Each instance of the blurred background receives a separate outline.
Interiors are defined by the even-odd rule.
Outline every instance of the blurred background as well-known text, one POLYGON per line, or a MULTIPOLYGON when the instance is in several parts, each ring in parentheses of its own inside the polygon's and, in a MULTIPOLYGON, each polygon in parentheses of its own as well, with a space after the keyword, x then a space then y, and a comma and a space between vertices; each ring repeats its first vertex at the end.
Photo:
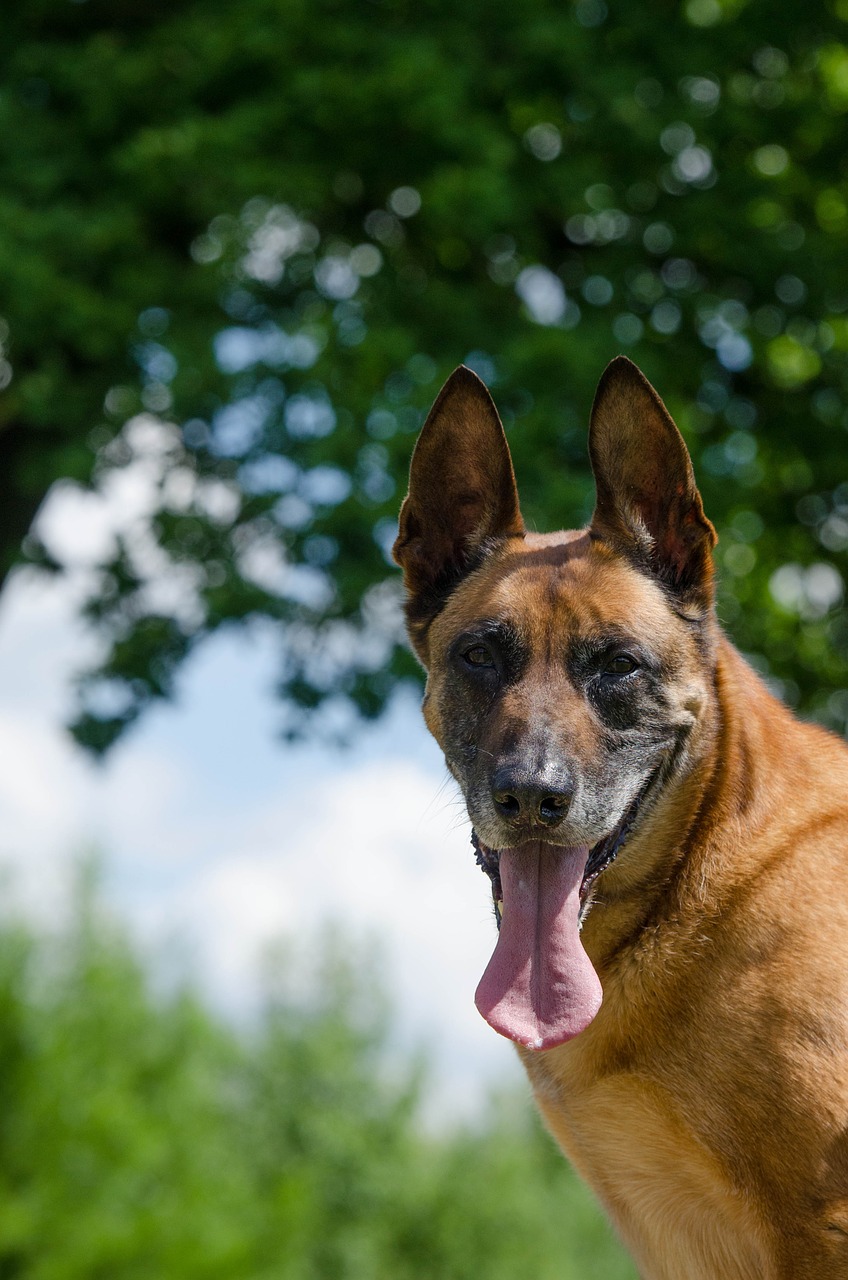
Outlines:
POLYGON ((471 995, 494 940, 486 884, 474 866, 462 809, 419 722, 420 677, 402 639, 398 575, 388 559, 414 437, 444 377, 463 361, 489 382, 508 431, 528 524, 542 529, 583 523, 593 507, 584 436, 594 387, 607 360, 624 350, 657 385, 690 445, 707 510, 719 530, 720 618, 751 661, 790 705, 844 734, 848 720, 848 629, 843 597, 848 531, 848 169, 848 2, 776 8, 765 0, 546 0, 453 4, 438 0, 30 0, 5 12, 0 75, 0 856, 6 869, 0 936, 0 1277, 398 1278, 633 1277, 594 1207, 535 1122, 511 1051, 474 1014, 471 995))

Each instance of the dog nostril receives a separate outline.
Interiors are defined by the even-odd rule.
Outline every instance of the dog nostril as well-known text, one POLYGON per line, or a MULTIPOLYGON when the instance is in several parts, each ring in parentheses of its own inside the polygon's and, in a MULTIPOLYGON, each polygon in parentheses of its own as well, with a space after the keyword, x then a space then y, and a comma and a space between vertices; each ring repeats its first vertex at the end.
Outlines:
POLYGON ((512 818, 519 816, 521 808, 519 800, 514 796, 506 792, 497 792, 493 794, 494 804, 503 817, 512 818))
POLYGON ((568 798, 563 795, 548 795, 542 799, 539 805, 539 815, 543 822, 551 824, 561 821, 568 806, 568 798))

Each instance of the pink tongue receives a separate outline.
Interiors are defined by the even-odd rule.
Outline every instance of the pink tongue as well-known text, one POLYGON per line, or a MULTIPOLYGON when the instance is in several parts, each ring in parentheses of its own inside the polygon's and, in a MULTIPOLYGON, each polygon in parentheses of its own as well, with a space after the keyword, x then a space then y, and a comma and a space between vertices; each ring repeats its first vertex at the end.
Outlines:
POLYGON ((572 1038, 587 1027, 601 1006, 602 992, 600 981, 581 943, 578 929, 579 893, 589 850, 585 847, 556 847, 539 842, 501 851, 499 868, 505 908, 496 947, 477 989, 474 1003, 487 1022, 499 1033, 531 1049, 549 1049, 572 1038))

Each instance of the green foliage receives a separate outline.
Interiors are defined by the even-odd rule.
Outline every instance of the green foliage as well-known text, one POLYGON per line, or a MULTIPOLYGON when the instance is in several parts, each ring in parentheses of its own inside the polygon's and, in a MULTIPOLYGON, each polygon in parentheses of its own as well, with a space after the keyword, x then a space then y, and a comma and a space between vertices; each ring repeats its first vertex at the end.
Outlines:
POLYGON ((584 1191, 545 1135, 515 1102, 494 1103, 488 1123, 471 1130, 428 1136, 416 1120, 420 1086, 413 1073, 401 1080, 386 1073, 386 1022, 371 993, 339 956, 322 965, 301 997, 277 993, 251 1036, 238 1036, 209 1013, 189 991, 167 998, 154 996, 149 978, 119 929, 84 894, 75 918, 61 936, 48 939, 8 922, 0 927, 0 1275, 31 1280, 350 1280, 509 1280, 525 1273, 543 1280, 625 1280, 634 1274, 584 1191))
MULTIPOLYGON (((279 0, 34 1, 5 16, 0 113, 0 263, 9 328, 0 452, 8 484, 6 561, 12 557, 48 484, 58 475, 100 480, 139 457, 163 478, 148 537, 130 531, 102 571, 88 613, 111 647, 102 669, 83 682, 79 739, 102 751, 151 699, 168 695, 183 656, 216 628, 262 615, 283 629, 281 691, 305 714, 341 694, 372 715, 413 667, 400 639, 386 555, 415 432, 443 377, 463 359, 489 379, 509 430, 528 518, 541 528, 584 521, 592 506, 584 433, 594 385, 606 360, 625 348, 658 386, 690 441, 709 512, 720 528, 721 617, 790 701, 842 728, 847 714, 848 625, 841 605, 848 530, 846 430, 848 184, 844 155, 848 14, 842 0, 775 11, 766 1, 693 0, 660 7, 619 0, 474 4, 279 0), (156 434, 134 415, 143 410, 175 425, 156 434)), ((27 553, 42 564, 62 554, 29 538, 27 553)))

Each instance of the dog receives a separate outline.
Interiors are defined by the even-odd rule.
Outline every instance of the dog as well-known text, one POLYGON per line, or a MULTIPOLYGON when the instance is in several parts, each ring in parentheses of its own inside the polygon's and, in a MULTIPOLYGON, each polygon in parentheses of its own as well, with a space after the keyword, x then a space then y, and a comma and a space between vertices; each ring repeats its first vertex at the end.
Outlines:
POLYGON ((631 361, 618 356, 603 373, 591 413, 589 447, 597 500, 589 528, 545 535, 524 528, 506 436, 486 386, 468 369, 459 367, 443 387, 418 438, 393 555, 404 572, 409 639, 427 674, 423 713, 467 802, 479 861, 490 877, 499 927, 495 950, 476 993, 476 1006, 495 1030, 516 1042, 546 1126, 601 1202, 645 1280, 837 1280, 848 1275, 848 749, 834 735, 797 719, 775 698, 722 633, 714 611, 713 527, 705 514, 684 440, 655 390, 631 361))

